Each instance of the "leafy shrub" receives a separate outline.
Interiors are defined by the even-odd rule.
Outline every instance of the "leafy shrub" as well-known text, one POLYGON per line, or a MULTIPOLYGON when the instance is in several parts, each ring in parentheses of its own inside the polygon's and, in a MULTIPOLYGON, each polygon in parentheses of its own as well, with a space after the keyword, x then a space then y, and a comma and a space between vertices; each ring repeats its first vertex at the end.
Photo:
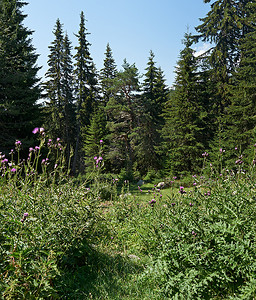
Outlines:
POLYGON ((158 243, 159 250, 153 262, 141 279, 155 281, 160 284, 163 295, 172 299, 211 299, 215 297, 223 298, 230 296, 251 299, 255 298, 256 254, 256 222, 255 218, 256 210, 254 190, 255 186, 238 183, 236 184, 230 181, 223 181, 215 190, 202 194, 198 191, 171 197, 168 204, 169 208, 168 218, 159 220, 158 243))

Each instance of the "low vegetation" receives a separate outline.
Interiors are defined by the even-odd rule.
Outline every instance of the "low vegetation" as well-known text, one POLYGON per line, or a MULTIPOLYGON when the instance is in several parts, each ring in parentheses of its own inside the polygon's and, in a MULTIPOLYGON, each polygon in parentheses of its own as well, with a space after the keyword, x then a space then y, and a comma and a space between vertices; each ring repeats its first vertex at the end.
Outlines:
POLYGON ((165 178, 164 185, 151 182, 138 186, 111 176, 107 178, 101 175, 101 170, 104 166, 104 159, 95 158, 95 171, 84 180, 73 179, 70 175, 63 154, 64 150, 60 142, 47 139, 43 129, 38 129, 34 132, 40 135, 40 145, 30 150, 27 161, 20 161, 19 156, 21 142, 17 141, 15 147, 10 153, 10 160, 1 154, 0 206, 0 291, 3 299, 256 299, 256 191, 254 161, 245 173, 242 164, 232 170, 223 169, 221 175, 205 159, 202 174, 184 178, 165 178))

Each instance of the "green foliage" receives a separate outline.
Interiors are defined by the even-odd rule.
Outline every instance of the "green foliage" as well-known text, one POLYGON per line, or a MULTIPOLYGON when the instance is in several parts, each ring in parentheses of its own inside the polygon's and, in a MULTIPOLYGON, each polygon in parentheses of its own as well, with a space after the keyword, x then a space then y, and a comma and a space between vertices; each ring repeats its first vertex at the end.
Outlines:
POLYGON ((180 54, 180 58, 176 72, 175 89, 166 105, 164 114, 166 123, 162 129, 163 145, 162 153, 167 153, 166 157, 167 165, 173 173, 198 172, 198 159, 203 151, 206 143, 203 136, 203 127, 204 109, 202 105, 200 91, 197 79, 197 69, 198 67, 196 58, 194 56, 194 51, 191 47, 192 43, 191 35, 186 33, 184 41, 185 47, 180 54))
POLYGON ((28 148, 32 143, 32 129, 40 123, 40 106, 36 103, 40 96, 39 78, 36 76, 40 67, 36 66, 38 56, 35 52, 35 50, 31 43, 31 39, 32 31, 26 28, 23 23, 26 15, 22 14, 22 7, 27 4, 18 0, 2 0, 0 3, 0 126, 2 132, 0 138, 0 151, 8 151, 16 139, 22 139, 24 146, 28 148))

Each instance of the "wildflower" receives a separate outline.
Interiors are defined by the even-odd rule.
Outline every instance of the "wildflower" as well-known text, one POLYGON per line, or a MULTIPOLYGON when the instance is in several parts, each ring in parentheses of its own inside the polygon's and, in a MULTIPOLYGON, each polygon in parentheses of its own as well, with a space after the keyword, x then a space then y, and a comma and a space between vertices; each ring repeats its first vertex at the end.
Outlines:
POLYGON ((175 175, 173 178, 174 180, 178 178, 176 177, 175 175))
POLYGON ((239 148, 235 147, 235 151, 236 150, 239 148))
POLYGON ((179 193, 182 194, 186 193, 186 191, 184 191, 184 187, 182 186, 180 186, 180 188, 179 193))
POLYGON ((195 182, 194 181, 193 186, 196 186, 198 184, 195 182))
POLYGON ((103 140, 100 140, 100 144, 104 143, 103 142, 103 140))
POLYGON ((60 138, 57 138, 56 141, 59 142, 60 140, 60 138))
POLYGON ((193 203, 189 203, 189 205, 191 208, 194 204, 193 203))
POLYGON ((45 129, 41 127, 39 130, 40 133, 43 134, 45 130, 45 129))
POLYGON ((175 205, 175 203, 170 203, 172 204, 170 205, 174 207, 175 205))
POLYGON ((193 231, 192 230, 192 235, 196 236, 197 234, 193 231))
POLYGON ((39 128, 37 127, 33 129, 32 133, 35 134, 39 132, 39 128))
POLYGON ((97 156, 96 157, 95 155, 94 160, 97 160, 97 156))
POLYGON ((24 213, 23 216, 23 218, 21 220, 22 223, 25 221, 28 216, 28 213, 24 213))
POLYGON ((29 152, 33 152, 34 150, 31 146, 29 149, 29 152))
POLYGON ((13 173, 14 173, 18 170, 16 168, 12 168, 11 171, 13 173))
POLYGON ((225 150, 221 148, 219 149, 220 153, 224 153, 225 151, 225 150))
POLYGON ((21 146, 22 143, 20 142, 22 141, 16 140, 15 145, 17 146, 21 146))
POLYGON ((240 159, 236 160, 235 164, 242 164, 244 162, 240 159))
POLYGON ((157 200, 153 199, 148 203, 153 207, 156 202, 156 201, 157 200))
POLYGON ((207 157, 209 154, 206 152, 202 153, 203 158, 204 157, 207 157))
POLYGON ((39 146, 35 146, 35 151, 39 150, 41 148, 39 146))

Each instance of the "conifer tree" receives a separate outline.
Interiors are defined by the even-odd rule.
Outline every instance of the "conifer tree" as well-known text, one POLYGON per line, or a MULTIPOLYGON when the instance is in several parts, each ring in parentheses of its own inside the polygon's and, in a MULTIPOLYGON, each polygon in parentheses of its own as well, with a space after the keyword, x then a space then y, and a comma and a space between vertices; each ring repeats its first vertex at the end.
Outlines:
POLYGON ((63 44, 64 42, 64 36, 62 26, 58 18, 53 32, 55 38, 49 47, 50 51, 48 62, 49 69, 46 73, 46 82, 44 83, 45 91, 46 102, 45 111, 46 118, 45 123, 45 127, 52 138, 59 138, 63 139, 65 136, 65 128, 63 120, 63 110, 64 106, 63 91, 63 70, 64 48, 63 44))
POLYGON ((83 165, 83 161, 84 155, 82 152, 82 132, 86 132, 87 127, 90 125, 90 121, 94 110, 96 105, 97 93, 97 81, 96 70, 92 59, 89 50, 90 44, 87 39, 88 34, 85 25, 85 19, 84 14, 85 13, 81 12, 80 19, 80 26, 78 34, 76 36, 78 39, 78 45, 79 46, 75 47, 76 53, 74 57, 75 59, 75 67, 74 72, 75 86, 76 108, 77 121, 76 128, 76 143, 74 157, 73 167, 72 172, 75 173, 78 161, 79 161, 80 170, 83 165))
MULTIPOLYGON (((209 67, 207 73, 208 79, 214 87, 210 96, 214 101, 212 107, 214 116, 213 121, 214 136, 210 144, 212 151, 211 155, 218 161, 219 154, 219 149, 223 148, 225 139, 227 139, 228 114, 229 106, 231 103, 232 75, 239 64, 241 57, 241 52, 239 48, 240 41, 248 31, 248 28, 245 21, 245 17, 251 13, 246 7, 246 4, 252 1, 248 0, 218 0, 216 1, 212 1, 211 9, 205 18, 201 18, 202 24, 196 28, 199 34, 197 38, 211 43, 212 47, 204 56, 209 67)), ((211 2, 211 0, 204 0, 204 2, 211 2)))
POLYGON ((104 106, 106 105, 110 98, 111 97, 113 97, 112 88, 112 83, 117 74, 117 68, 112 54, 112 50, 109 45, 108 43, 107 45, 105 54, 104 65, 100 73, 101 90, 103 94, 102 98, 103 100, 104 106))
POLYGON ((67 33, 64 38, 63 45, 63 74, 62 79, 63 105, 63 111, 65 126, 65 130, 64 141, 66 146, 66 150, 67 158, 69 158, 71 149, 72 146, 74 148, 75 133, 76 117, 75 112, 73 84, 73 66, 71 50, 72 48, 67 33))
MULTIPOLYGON (((85 161, 86 171, 91 171, 92 168, 95 162, 94 162, 93 158, 96 156, 102 155, 103 157, 106 150, 106 141, 105 137, 108 135, 107 124, 106 115, 104 107, 102 105, 98 106, 91 119, 90 125, 89 125, 87 130, 83 138, 83 150, 85 154, 85 161), (103 153, 100 153, 100 150, 103 150, 103 153)), ((104 164, 106 165, 106 161, 104 156, 104 164)))
POLYGON ((203 142, 201 112, 202 110, 198 85, 197 65, 197 61, 194 55, 194 50, 191 48, 192 44, 192 39, 190 34, 186 34, 184 40, 185 48, 181 51, 178 65, 176 69, 175 90, 170 99, 166 104, 166 108, 164 113, 165 117, 165 124, 162 131, 162 135, 164 139, 163 147, 165 152, 167 153, 167 159, 166 164, 168 165, 171 172, 178 174, 189 172, 194 172, 198 170, 200 157, 204 148, 203 142))
POLYGON ((140 88, 139 81, 139 74, 135 64, 130 65, 126 60, 124 60, 123 69, 117 73, 116 77, 113 81, 113 90, 115 97, 111 97, 106 107, 108 118, 108 123, 107 125, 110 132, 108 138, 110 142, 109 149, 107 155, 107 159, 112 162, 111 166, 112 170, 118 172, 122 169, 125 169, 127 173, 131 174, 134 161, 134 155, 133 134, 138 122, 137 118, 138 102, 138 93, 140 88))
POLYGON ((41 125, 39 105, 37 103, 40 97, 39 79, 37 75, 39 68, 36 64, 38 56, 35 52, 31 39, 32 31, 25 27, 23 22, 26 17, 21 10, 26 3, 18 0, 1 0, 0 3, 0 124, 1 128, 0 143, 0 151, 9 151, 16 139, 22 140, 23 146, 31 146, 33 140, 32 135, 33 128, 41 125))
MULTIPOLYGON (((229 90, 230 78, 236 67, 240 59, 240 52, 238 47, 240 39, 246 31, 246 27, 242 20, 244 16, 247 12, 244 10, 244 5, 251 0, 243 0, 243 5, 241 5, 241 1, 227 0, 217 0, 211 5, 211 9, 205 18, 200 19, 203 23, 196 28, 199 34, 197 38, 211 43, 213 45, 207 56, 211 70, 211 80, 215 81, 216 89, 216 109, 218 113, 223 113, 230 103, 229 99, 229 90)), ((206 3, 212 0, 204 0, 206 3)))
POLYGON ((152 170, 156 171, 160 168, 161 162, 160 156, 157 152, 157 149, 161 141, 159 130, 160 131, 163 125, 163 116, 162 116, 164 105, 168 98, 168 90, 166 86, 161 68, 156 67, 154 59, 154 54, 151 50, 145 75, 144 83, 142 88, 143 92, 141 96, 141 109, 139 112, 139 122, 136 130, 137 134, 135 136, 137 143, 135 150, 136 152, 137 168, 144 176, 146 172, 152 170))
POLYGON ((248 30, 244 38, 240 40, 241 61, 240 61, 239 66, 233 76, 233 85, 231 95, 231 104, 228 111, 228 126, 226 134, 227 138, 224 144, 225 148, 228 149, 227 153, 230 159, 236 160, 238 153, 243 153, 248 152, 250 147, 254 146, 256 135, 256 55, 255 57, 256 49, 256 3, 250 3, 246 5, 250 12, 250 16, 247 16, 246 21, 248 30))

